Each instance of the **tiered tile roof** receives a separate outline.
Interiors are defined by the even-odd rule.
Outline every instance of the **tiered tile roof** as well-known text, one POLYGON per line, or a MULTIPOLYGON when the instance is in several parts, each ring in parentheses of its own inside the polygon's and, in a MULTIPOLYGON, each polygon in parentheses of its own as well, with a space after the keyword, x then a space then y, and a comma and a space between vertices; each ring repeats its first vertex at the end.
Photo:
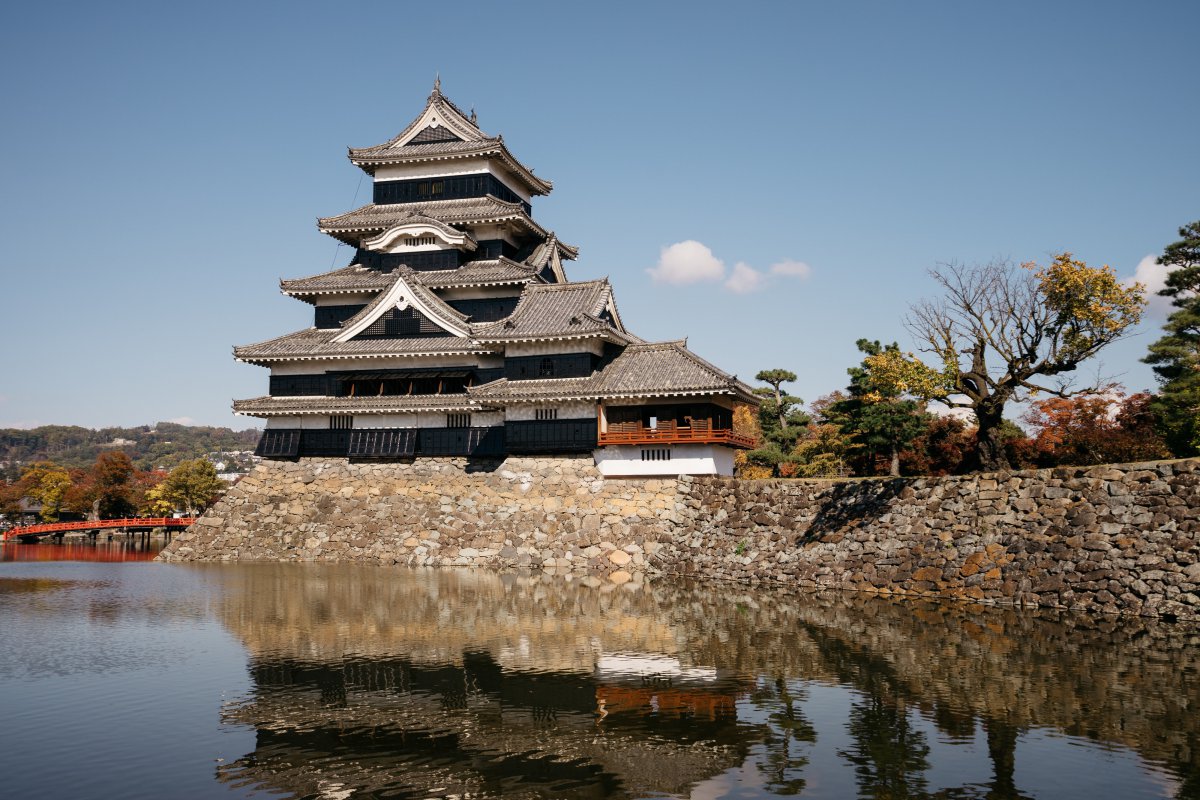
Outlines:
POLYGON ((529 257, 524 262, 539 269, 552 261, 552 257, 556 255, 563 260, 577 260, 579 255, 579 248, 562 242, 557 237, 552 230, 546 240, 537 246, 529 257))
POLYGON ((436 289, 459 287, 514 285, 529 283, 536 280, 536 270, 503 257, 496 260, 484 260, 468 262, 457 269, 449 270, 423 271, 416 273, 416 279, 429 288, 436 289))
POLYGON ((391 285, 392 281, 390 274, 366 268, 355 263, 340 269, 303 278, 279 281, 281 292, 288 295, 300 297, 320 295, 353 294, 380 291, 391 285))
MULTIPOLYGON (((430 289, 511 285, 515 286, 536 281, 536 269, 502 257, 494 260, 471 261, 455 269, 414 272, 414 278, 430 289)), ((352 264, 339 269, 303 278, 280 281, 281 293, 302 298, 325 295, 370 293, 385 290, 392 284, 392 273, 352 264)))
POLYGON ((479 157, 492 157, 499 161, 528 188, 531 194, 544 195, 552 192, 553 182, 536 176, 531 169, 514 157, 505 145, 502 136, 490 137, 475 124, 473 113, 470 119, 435 87, 428 99, 425 109, 399 134, 386 142, 370 147, 349 149, 349 160, 370 174, 374 174, 377 168, 385 165, 479 157), (437 127, 417 128, 432 119, 437 119, 437 127))
POLYGON ((454 336, 428 336, 392 339, 355 339, 340 343, 332 340, 342 332, 342 328, 332 329, 308 328, 259 343, 234 348, 234 355, 238 360, 263 365, 276 361, 384 357, 393 356, 478 354, 492 351, 467 338, 454 336))
POLYGON ((549 232, 533 221, 520 202, 508 202, 491 195, 485 197, 379 205, 372 203, 338 216, 318 219, 318 227, 323 232, 351 244, 356 244, 363 233, 381 232, 408 221, 415 214, 453 225, 475 225, 504 222, 513 223, 543 238, 549 236, 549 232))
POLYGON ((585 282, 556 284, 535 284, 526 287, 513 313, 504 320, 475 326, 474 334, 481 342, 492 342, 590 338, 601 335, 611 341, 623 344, 629 342, 618 322, 611 322, 599 317, 612 303, 612 288, 606 279, 585 282))
POLYGON ((338 358, 459 352, 468 353, 490 352, 488 344, 509 341, 552 340, 598 338, 621 344, 634 341, 616 324, 598 316, 613 305, 611 286, 604 280, 567 284, 530 284, 526 286, 515 310, 507 319, 497 322, 469 324, 467 316, 447 304, 425 283, 425 275, 402 266, 384 276, 388 279, 375 298, 355 315, 334 329, 305 329, 261 343, 235 348, 235 358, 253 363, 302 358, 338 358), (401 277, 415 298, 450 327, 467 331, 469 336, 430 337, 336 340, 351 328, 380 313, 382 305, 389 302, 392 288, 401 277))
POLYGON ((588 377, 510 381, 503 378, 475 388, 468 392, 480 401, 501 403, 524 402, 544 402, 550 400, 588 400, 717 394, 731 395, 746 402, 758 402, 749 386, 691 352, 682 341, 631 344, 602 369, 588 377))

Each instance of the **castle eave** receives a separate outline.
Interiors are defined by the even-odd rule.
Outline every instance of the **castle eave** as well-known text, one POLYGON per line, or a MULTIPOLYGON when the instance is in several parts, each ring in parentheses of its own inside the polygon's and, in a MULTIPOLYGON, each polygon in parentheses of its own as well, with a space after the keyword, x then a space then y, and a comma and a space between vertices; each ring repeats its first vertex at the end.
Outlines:
POLYGON ((331 361, 381 358, 455 356, 474 356, 487 351, 480 348, 455 350, 449 349, 443 350, 361 353, 329 354, 298 354, 251 356, 235 355, 235 361, 263 366, 273 363, 296 361, 331 361))
POLYGON ((536 176, 531 168, 527 167, 510 152, 500 138, 475 141, 453 141, 400 146, 383 149, 370 148, 349 150, 348 156, 352 163, 372 175, 379 167, 392 165, 440 162, 476 158, 495 158, 534 195, 548 195, 553 189, 553 182, 536 176))
POLYGON ((480 402, 467 395, 411 395, 375 397, 303 397, 269 396, 233 401, 233 412, 242 415, 266 418, 278 416, 317 416, 351 414, 362 414, 369 415, 414 413, 419 411, 430 412, 478 412, 499 410, 498 406, 480 402))

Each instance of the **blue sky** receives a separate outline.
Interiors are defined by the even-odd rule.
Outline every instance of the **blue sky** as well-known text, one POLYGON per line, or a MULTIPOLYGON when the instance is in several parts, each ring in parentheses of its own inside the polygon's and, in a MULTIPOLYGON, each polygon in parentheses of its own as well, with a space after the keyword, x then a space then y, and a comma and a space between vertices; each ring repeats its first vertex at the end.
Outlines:
MULTIPOLYGON (((823 3, 471 3, 11 3, 0 18, 0 64, 6 77, 0 141, 0 331, 0 426, 140 424, 172 419, 249 428, 258 421, 231 415, 230 400, 266 393, 266 370, 233 362, 230 348, 305 327, 311 307, 278 294, 277 279, 318 273, 346 263, 351 252, 316 231, 315 218, 347 211, 369 199, 369 182, 345 159, 345 148, 384 142, 418 114, 438 71, 444 92, 557 187, 534 204, 534 217, 583 251, 570 278, 611 277, 626 325, 645 339, 687 337, 696 352, 744 378, 771 366, 796 371, 795 393, 809 400, 844 386, 860 336, 914 346, 901 321, 910 304, 936 291, 926 272, 940 262, 1043 261, 1060 249, 1129 277, 1200 213, 1194 32, 1200 25, 1197 2, 823 3), (711 278, 679 285, 660 280, 699 264, 711 278)), ((1154 385, 1140 358, 1164 319, 1155 310, 1133 337, 1103 354, 1104 368, 1135 390, 1154 385)))

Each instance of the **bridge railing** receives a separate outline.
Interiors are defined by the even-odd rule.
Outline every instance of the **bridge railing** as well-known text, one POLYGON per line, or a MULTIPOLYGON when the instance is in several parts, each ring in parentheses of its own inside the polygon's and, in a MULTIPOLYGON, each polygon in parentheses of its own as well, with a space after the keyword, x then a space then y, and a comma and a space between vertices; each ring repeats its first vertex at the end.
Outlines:
POLYGON ((195 521, 195 517, 136 517, 103 520, 50 523, 10 528, 3 533, 4 539, 43 534, 83 530, 95 530, 111 528, 122 528, 187 527, 195 521))

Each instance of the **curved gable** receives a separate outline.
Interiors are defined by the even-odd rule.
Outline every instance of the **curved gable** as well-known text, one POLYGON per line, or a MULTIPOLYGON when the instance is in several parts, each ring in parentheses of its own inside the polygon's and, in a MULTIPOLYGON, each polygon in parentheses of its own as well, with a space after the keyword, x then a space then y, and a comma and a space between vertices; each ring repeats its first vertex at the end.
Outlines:
POLYGON ((411 284, 403 272, 397 272, 396 280, 389 289, 357 315, 346 322, 344 328, 332 341, 338 343, 347 342, 365 332, 376 322, 396 311, 404 312, 412 309, 441 329, 454 336, 469 337, 470 330, 464 316, 447 305, 415 280, 411 284))

